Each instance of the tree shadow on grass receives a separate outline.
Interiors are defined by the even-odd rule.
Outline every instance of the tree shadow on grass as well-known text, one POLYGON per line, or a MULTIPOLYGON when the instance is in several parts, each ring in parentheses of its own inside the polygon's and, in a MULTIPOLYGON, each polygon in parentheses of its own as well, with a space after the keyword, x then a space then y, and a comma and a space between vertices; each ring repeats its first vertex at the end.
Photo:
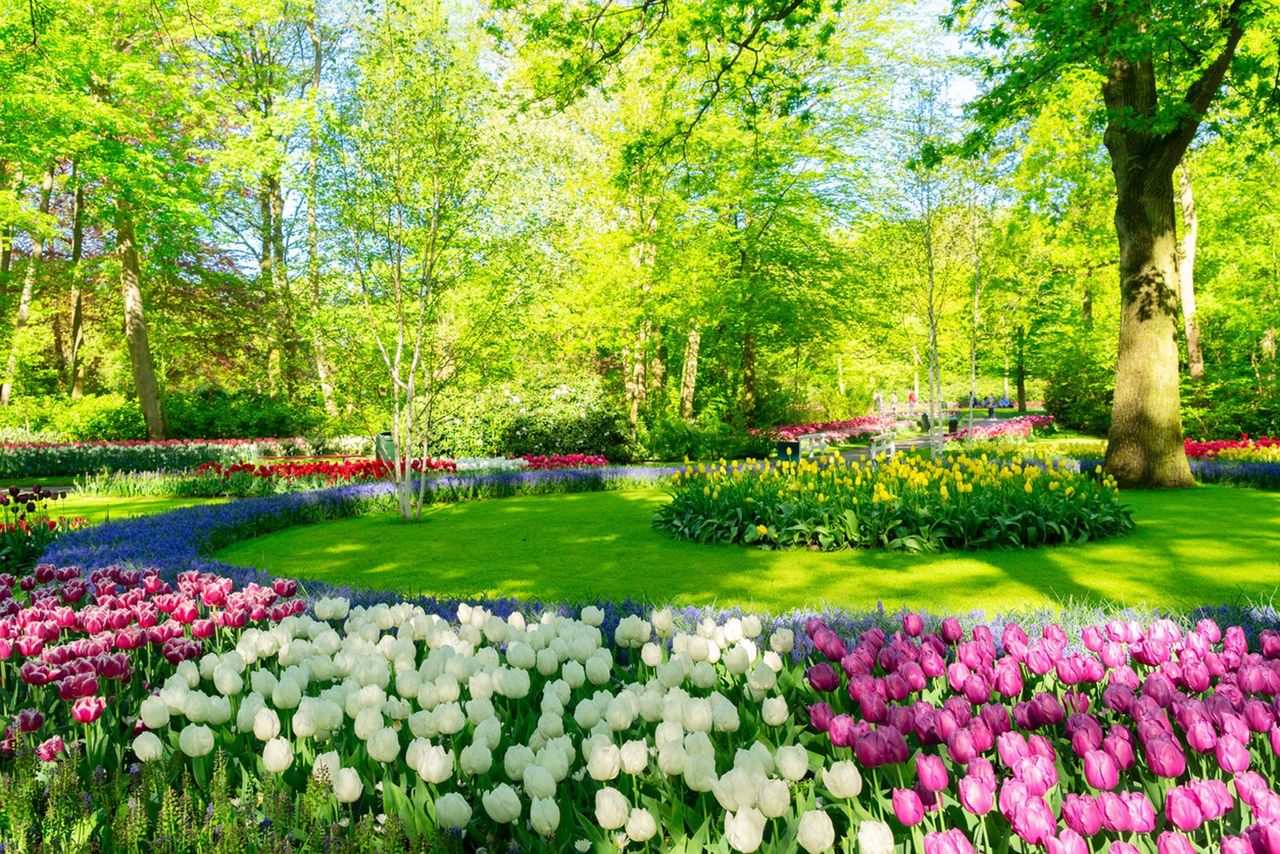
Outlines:
POLYGON ((1085 545, 919 555, 868 550, 825 553, 804 550, 778 551, 677 541, 651 526, 651 513, 664 499, 656 489, 506 499, 431 508, 423 525, 404 525, 390 517, 366 517, 289 530, 234 546, 219 557, 302 577, 441 595, 505 595, 565 601, 626 597, 697 604, 722 603, 772 610, 828 604, 843 607, 907 607, 988 612, 1051 607, 1066 601, 1184 607, 1228 602, 1273 591, 1280 583, 1280 495, 1217 487, 1190 491, 1128 494, 1139 528, 1132 534, 1085 545))

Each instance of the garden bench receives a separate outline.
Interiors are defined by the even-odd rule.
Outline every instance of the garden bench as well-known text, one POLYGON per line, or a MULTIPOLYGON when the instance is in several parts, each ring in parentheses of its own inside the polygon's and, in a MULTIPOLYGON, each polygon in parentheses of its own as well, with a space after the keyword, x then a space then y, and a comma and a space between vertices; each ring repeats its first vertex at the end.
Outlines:
POLYGON ((896 437, 894 433, 889 432, 872 436, 869 454, 869 459, 874 459, 882 452, 891 457, 896 453, 896 437))

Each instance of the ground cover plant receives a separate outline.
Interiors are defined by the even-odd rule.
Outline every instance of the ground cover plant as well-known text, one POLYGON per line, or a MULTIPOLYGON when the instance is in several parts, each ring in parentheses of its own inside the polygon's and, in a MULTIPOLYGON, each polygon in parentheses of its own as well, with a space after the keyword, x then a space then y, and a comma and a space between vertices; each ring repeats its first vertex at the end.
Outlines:
POLYGON ((898 455, 888 459, 847 461, 837 455, 814 461, 773 461, 691 466, 675 476, 670 487, 671 501, 654 515, 655 524, 672 535, 697 541, 783 547, 815 546, 823 550, 873 548, 919 551, 953 548, 1016 547, 1087 541, 1130 531, 1133 521, 1109 478, 1079 473, 1078 466, 1022 463, 959 455, 936 461, 915 455, 898 455))

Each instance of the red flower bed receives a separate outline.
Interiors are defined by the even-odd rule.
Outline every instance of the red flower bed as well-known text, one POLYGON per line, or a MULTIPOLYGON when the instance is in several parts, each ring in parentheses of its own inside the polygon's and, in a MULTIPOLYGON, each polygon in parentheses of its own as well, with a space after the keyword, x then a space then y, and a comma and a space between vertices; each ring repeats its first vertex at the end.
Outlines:
POLYGON ((1211 459, 1217 456, 1222 450, 1247 450, 1280 447, 1280 437, 1273 437, 1263 436, 1252 440, 1247 434, 1243 434, 1239 440, 1222 440, 1198 441, 1187 438, 1184 443, 1186 454, 1191 459, 1211 459))
POLYGON ((781 426, 770 428, 754 428, 748 431, 751 435, 768 437, 781 440, 793 441, 802 435, 819 434, 827 434, 832 438, 848 438, 853 436, 876 434, 891 431, 899 420, 895 416, 881 414, 865 416, 842 420, 781 426))
POLYGON ((586 467, 599 467, 608 465, 606 458, 600 455, 572 454, 558 454, 554 455, 524 455, 520 458, 526 462, 528 470, 550 470, 586 467))
MULTIPOLYGON (((287 480, 310 477, 323 479, 330 483, 388 479, 394 475, 394 465, 391 461, 362 459, 357 460, 301 462, 284 462, 264 464, 244 463, 225 466, 213 461, 200 465, 196 474, 214 474, 229 478, 236 474, 247 474, 261 478, 281 478, 287 480)), ((440 459, 411 460, 412 471, 416 473, 429 472, 456 472, 457 468, 453 461, 440 459)))

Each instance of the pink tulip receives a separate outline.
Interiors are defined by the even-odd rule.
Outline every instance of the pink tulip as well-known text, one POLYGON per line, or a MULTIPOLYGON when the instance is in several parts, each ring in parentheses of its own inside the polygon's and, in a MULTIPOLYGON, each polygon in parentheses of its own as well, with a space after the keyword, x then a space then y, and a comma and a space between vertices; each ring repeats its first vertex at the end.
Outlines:
POLYGON ((1165 832, 1158 836, 1157 847, 1158 854, 1196 854, 1195 849, 1187 838, 1180 833, 1174 832, 1165 832))
POLYGON ((834 717, 834 713, 830 705, 824 701, 810 705, 808 709, 811 725, 817 730, 821 732, 827 732, 834 717))
POLYGON ((61 736, 53 736, 39 745, 37 748, 37 755, 40 760, 46 762, 52 762, 56 760, 57 756, 65 751, 65 747, 61 736))
POLYGON ((974 850, 970 841, 959 829, 953 828, 944 831, 934 831, 927 834, 924 838, 924 848, 925 854, 973 854, 974 850))
POLYGON ((1154 807, 1145 793, 1139 792, 1131 792, 1120 795, 1129 814, 1129 830, 1138 833, 1148 833, 1154 830, 1156 822, 1154 807))
POLYGON ((894 789, 892 796, 892 805, 894 813, 899 822, 908 827, 916 826, 924 819, 924 805, 917 793, 907 789, 894 789))
POLYGON ((91 697, 83 697, 75 701, 72 707, 72 716, 78 723, 85 724, 91 723, 97 720, 105 710, 106 700, 99 696, 91 697))
POLYGON ((1084 755, 1084 772, 1086 781, 1091 787, 1101 790, 1113 790, 1119 783, 1119 770, 1113 758, 1102 750, 1092 750, 1084 755))
POLYGON ((963 808, 969 813, 980 816, 987 814, 994 806, 994 782, 989 786, 983 780, 970 776, 964 776, 959 781, 959 798, 963 808))
POLYGON ((920 785, 927 791, 934 792, 946 790, 949 785, 949 776, 942 757, 929 755, 921 753, 916 757, 917 773, 920 785))
POLYGON ((1156 776, 1174 778, 1181 776, 1186 771, 1186 758, 1179 744, 1171 738, 1162 736, 1157 736, 1147 741, 1145 748, 1145 754, 1148 766, 1156 776))
POLYGON ((1086 837, 1091 837, 1098 833, 1103 825, 1103 815, 1097 800, 1091 797, 1072 794, 1067 794, 1064 798, 1062 808, 1063 822, 1072 830, 1086 837))
POLYGON ((1174 787, 1168 791, 1165 801, 1165 817, 1173 826, 1182 831, 1190 832, 1199 828, 1204 820, 1200 805, 1197 799, 1190 790, 1182 787, 1174 787))
POLYGON ((1089 854, 1089 847, 1087 841, 1077 832, 1069 828, 1061 831, 1056 838, 1050 838, 1046 843, 1048 854, 1089 854))
POLYGON ((1218 741, 1215 751, 1215 755, 1219 766, 1222 770, 1231 773, 1249 770, 1251 758, 1247 747, 1239 740, 1229 735, 1223 735, 1218 741))
POLYGON ((902 617, 903 628, 904 632, 910 637, 914 638, 918 637, 922 634, 924 626, 923 619, 919 614, 913 613, 907 613, 902 617))
POLYGON ((950 645, 954 645, 962 639, 964 634, 960 623, 958 619, 954 617, 949 617, 943 620, 941 627, 941 635, 946 642, 950 645))
POLYGON ((824 662, 810 667, 807 672, 807 678, 810 685, 814 690, 828 692, 836 690, 840 684, 840 677, 830 665, 824 662))
POLYGON ((15 715, 14 721, 20 732, 29 734, 37 731, 43 726, 44 718, 42 714, 35 708, 28 708, 20 711, 15 715))
POLYGON ((1107 849, 1107 854, 1141 854, 1140 850, 1135 846, 1129 843, 1121 841, 1113 841, 1107 849))
POLYGON ((1044 845, 1056 835, 1057 823, 1053 811, 1042 797, 1032 796, 1025 801, 1015 813, 1012 824, 1015 832, 1022 840, 1033 845, 1044 845))

